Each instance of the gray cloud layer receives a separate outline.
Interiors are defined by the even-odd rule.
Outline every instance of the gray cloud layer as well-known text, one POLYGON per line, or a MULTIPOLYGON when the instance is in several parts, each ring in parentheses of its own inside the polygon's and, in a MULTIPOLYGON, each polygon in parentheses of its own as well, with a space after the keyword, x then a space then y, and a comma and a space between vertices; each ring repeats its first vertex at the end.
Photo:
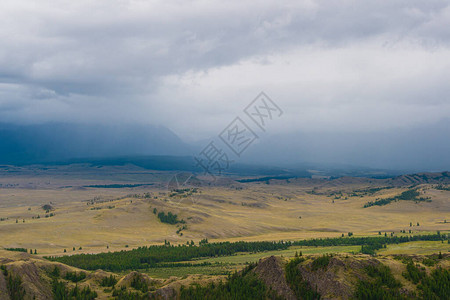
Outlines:
POLYGON ((184 1, 12 1, 4 0, 0 12, 0 119, 4 122, 28 123, 52 121, 165 124, 186 140, 202 139, 218 132, 263 89, 286 111, 284 118, 270 128, 274 134, 289 131, 315 132, 352 131, 365 132, 434 125, 450 115, 450 5, 445 1, 184 1))

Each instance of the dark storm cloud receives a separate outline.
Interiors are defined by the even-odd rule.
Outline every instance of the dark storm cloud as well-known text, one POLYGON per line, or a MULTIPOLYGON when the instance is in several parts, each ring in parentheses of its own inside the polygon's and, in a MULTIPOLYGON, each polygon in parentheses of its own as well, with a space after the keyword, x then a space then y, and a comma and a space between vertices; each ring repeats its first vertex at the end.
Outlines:
POLYGON ((159 123, 174 129, 186 139, 205 137, 215 132, 260 91, 264 90, 278 99, 288 113, 286 117, 287 126, 280 125, 279 130, 311 130, 337 124, 336 131, 341 127, 376 128, 375 120, 379 120, 388 127, 410 126, 415 122, 435 122, 449 112, 448 87, 450 52, 450 8, 445 1, 222 1, 213 2, 193 1, 39 1, 3 1, 0 13, 0 116, 3 121, 14 122, 72 121, 89 122, 132 122, 159 123), (399 117, 384 119, 393 109, 399 112, 399 117))

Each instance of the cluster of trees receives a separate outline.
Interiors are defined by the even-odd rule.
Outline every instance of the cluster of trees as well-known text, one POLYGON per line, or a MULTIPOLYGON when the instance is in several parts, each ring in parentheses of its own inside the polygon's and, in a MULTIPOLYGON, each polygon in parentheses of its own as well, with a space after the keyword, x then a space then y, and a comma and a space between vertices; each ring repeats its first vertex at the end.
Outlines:
POLYGON ((445 240, 447 236, 438 232, 437 234, 427 235, 403 236, 390 236, 362 237, 348 237, 330 238, 316 239, 304 240, 292 242, 292 245, 301 246, 315 246, 319 247, 334 246, 346 246, 357 245, 396 244, 415 241, 438 241, 445 240))
POLYGON ((76 273, 78 272, 67 272, 64 277, 64 279, 69 280, 75 283, 76 283, 85 279, 86 277, 86 273, 84 272, 76 273))
POLYGON ((91 290, 90 286, 85 286, 81 288, 77 285, 72 288, 68 287, 64 282, 54 279, 52 283, 52 287, 53 299, 56 300, 78 299, 83 300, 91 300, 96 299, 98 295, 95 291, 91 290))
POLYGON ((94 254, 81 254, 68 256, 52 257, 46 257, 49 259, 84 269, 91 270, 101 269, 113 271, 119 271, 133 269, 144 269, 152 267, 159 267, 165 263, 187 261, 197 258, 205 257, 228 256, 232 255, 238 252, 257 252, 278 250, 282 250, 286 249, 292 245, 301 246, 315 246, 319 247, 334 246, 345 246, 358 245, 362 246, 363 253, 372 254, 377 250, 388 244, 396 244, 417 241, 443 241, 448 237, 444 234, 439 233, 431 235, 401 236, 352 237, 347 237, 316 239, 304 240, 292 242, 270 242, 266 241, 258 242, 231 242, 209 243, 205 239, 197 247, 193 242, 183 245, 174 246, 167 242, 163 245, 156 245, 140 247, 136 249, 125 251, 94 254))
POLYGON ((386 205, 394 201, 404 200, 409 201, 421 202, 425 201, 430 202, 432 201, 428 198, 419 197, 421 193, 416 190, 418 189, 411 189, 401 193, 401 194, 394 197, 391 197, 382 199, 378 199, 374 201, 370 201, 365 204, 363 208, 367 208, 373 206, 381 206, 386 205))
POLYGON ((449 186, 439 185, 435 187, 437 188, 435 189, 439 190, 450 191, 450 187, 449 186))
POLYGON ((320 294, 315 290, 311 286, 308 282, 304 280, 298 267, 298 265, 304 261, 304 258, 299 257, 295 257, 295 258, 291 260, 286 264, 285 269, 285 274, 286 280, 292 290, 298 299, 320 299, 320 294))
POLYGON ((198 189, 196 188, 187 188, 185 189, 173 189, 169 195, 169 197, 173 197, 178 196, 184 198, 185 198, 192 195, 193 194, 198 192, 198 189))
POLYGON ((450 294, 450 270, 439 267, 432 271, 430 275, 423 278, 418 286, 418 288, 423 299, 447 299, 450 294))
MULTIPOLYGON (((45 214, 44 217, 47 218, 52 217, 56 215, 55 213, 51 213, 49 214, 45 214)), ((32 219, 39 219, 42 217, 38 214, 37 216, 32 216, 32 219)), ((16 220, 16 223, 18 223, 18 220, 16 220)), ((25 222, 25 220, 22 221, 25 222)))
POLYGON ((404 277, 412 282, 417 285, 421 298, 426 299, 446 299, 450 294, 450 270, 439 267, 432 271, 430 275, 427 275, 425 268, 421 267, 410 260, 407 264, 406 272, 402 273, 404 277))
POLYGON ((16 275, 14 275, 10 272, 7 270, 6 266, 2 265, 1 267, 0 265, 0 270, 1 270, 6 279, 6 284, 8 293, 11 300, 20 300, 24 299, 26 292, 22 285, 22 281, 20 277, 16 275))
POLYGON ((368 300, 375 299, 384 299, 388 300, 393 299, 404 299, 401 294, 399 290, 401 286, 400 282, 395 279, 388 267, 381 264, 379 265, 368 265, 365 270, 371 279, 367 280, 361 280, 358 282, 356 290, 354 296, 355 299, 368 300))
POLYGON ((110 277, 105 277, 100 281, 100 285, 104 287, 114 287, 117 283, 118 281, 116 277, 112 275, 108 276, 110 277))
POLYGON ((411 260, 407 263, 407 267, 406 272, 403 273, 403 276, 415 284, 418 284, 425 276, 426 278, 426 272, 424 268, 414 264, 412 260, 411 260))
POLYGON ((167 215, 163 212, 159 212, 158 215, 157 215, 161 222, 174 225, 180 223, 185 223, 185 221, 183 220, 178 220, 178 216, 177 215, 170 212, 167 213, 167 215))
POLYGON ((80 254, 68 256, 54 257, 46 257, 48 259, 88 270, 93 270, 100 269, 114 271, 119 271, 133 269, 145 269, 151 267, 158 267, 158 263, 186 261, 202 257, 230 256, 238 252, 257 252, 287 249, 292 244, 289 242, 269 242, 265 241, 259 242, 234 242, 206 243, 196 246, 192 243, 189 245, 182 245, 174 246, 167 243, 164 245, 156 245, 140 247, 136 249, 125 251, 94 254, 80 254))
POLYGON ((361 253, 365 254, 374 255, 375 255, 377 250, 384 248, 388 247, 387 246, 386 244, 378 243, 375 243, 367 245, 362 245, 361 248, 361 253))
MULTIPOLYGON (((177 215, 172 213, 173 212, 168 212, 167 215, 163 212, 161 212, 157 213, 157 209, 155 208, 154 207, 153 212, 159 218, 162 223, 165 223, 173 225, 180 223, 183 224, 187 223, 182 219, 183 220, 178 220, 178 216, 177 215)), ((177 233, 179 233, 178 231, 177 233)))
POLYGON ((25 248, 6 248, 4 249, 10 251, 23 252, 27 252, 29 251, 25 248))
POLYGON ((106 188, 104 189, 110 188, 114 189, 121 188, 131 188, 143 186, 152 185, 154 184, 106 184, 104 185, 88 185, 83 187, 96 188, 106 188))
POLYGON ((144 293, 148 292, 148 287, 147 283, 141 274, 135 274, 132 279, 131 283, 130 284, 131 287, 144 293))
POLYGON ((55 209, 51 206, 53 205, 47 204, 46 204, 41 207, 41 208, 46 211, 47 214, 49 211, 55 209))
POLYGON ((182 286, 180 290, 180 299, 198 300, 219 299, 217 300, 240 299, 259 299, 263 300, 268 299, 275 299, 277 298, 273 291, 270 291, 267 287, 255 274, 250 272, 256 265, 251 264, 240 273, 235 273, 229 276, 226 282, 222 282, 216 283, 212 282, 205 286, 197 285, 192 285, 187 288, 182 286))
MULTIPOLYGON (((56 265, 52 270, 47 273, 52 279, 52 292, 55 300, 64 300, 71 299, 88 300, 97 298, 97 293, 91 289, 89 285, 85 286, 81 289, 77 284, 72 288, 68 287, 64 281, 60 281, 59 279, 61 276, 61 271, 56 265)), ((75 283, 77 283, 85 279, 87 274, 84 272, 76 273, 78 272, 66 272, 63 277, 65 280, 69 280, 75 283)))
POLYGON ((324 269, 328 266, 332 256, 327 254, 324 255, 319 257, 314 260, 311 265, 312 270, 317 271, 315 270, 324 269))
POLYGON ((356 197, 362 197, 366 195, 372 195, 382 190, 388 189, 392 189, 394 187, 388 186, 386 187, 377 187, 364 189, 354 190, 352 194, 349 194, 349 196, 356 197))
POLYGON ((143 300, 156 299, 156 296, 154 296, 148 292, 144 294, 140 292, 136 292, 128 291, 125 286, 123 286, 119 289, 113 289, 112 294, 113 298, 117 300, 143 300))
POLYGON ((181 236, 183 236, 183 233, 180 231, 187 229, 187 225, 182 225, 184 226, 179 227, 177 231, 175 232, 181 236))

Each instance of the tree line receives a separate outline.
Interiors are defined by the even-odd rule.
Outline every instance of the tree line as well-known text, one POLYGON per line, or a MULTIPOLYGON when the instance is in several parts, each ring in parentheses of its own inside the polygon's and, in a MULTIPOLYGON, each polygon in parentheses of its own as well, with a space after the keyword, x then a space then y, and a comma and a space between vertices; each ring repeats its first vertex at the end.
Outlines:
POLYGON ((359 237, 350 237, 328 238, 324 238, 305 240, 296 241, 292 243, 292 245, 301 246, 314 246, 318 247, 335 246, 369 245, 373 245, 396 244, 409 242, 416 241, 438 241, 445 240, 447 236, 438 232, 439 233, 428 235, 402 236, 395 236, 359 237))
POLYGON ((159 263, 186 261, 202 257, 230 256, 238 252, 257 252, 287 249, 292 243, 283 241, 277 242, 270 242, 266 241, 258 242, 241 242, 204 243, 197 246, 192 243, 188 245, 181 245, 175 246, 168 243, 164 245, 156 245, 140 247, 136 249, 125 251, 94 254, 80 254, 68 256, 54 257, 45 257, 50 260, 56 261, 83 269, 90 270, 102 269, 112 271, 119 271, 133 269, 144 269, 152 267, 157 267, 159 263))
POLYGON ((233 242, 203 243, 197 246, 192 242, 188 245, 181 245, 175 246, 167 242, 163 245, 144 246, 131 250, 125 251, 94 254, 80 254, 68 256, 52 257, 45 257, 50 260, 56 261, 83 269, 90 270, 102 269, 112 271, 118 271, 134 269, 144 269, 161 266, 167 263, 185 261, 189 261, 196 258, 223 256, 229 256, 239 252, 257 252, 279 250, 283 250, 288 248, 293 245, 298 246, 313 246, 320 247, 361 245, 363 253, 372 254, 377 250, 388 244, 396 244, 417 241, 437 241, 444 240, 448 237, 438 232, 437 234, 428 235, 402 236, 353 237, 323 238, 297 241, 293 242, 286 241, 274 242, 265 241, 257 242, 233 242))

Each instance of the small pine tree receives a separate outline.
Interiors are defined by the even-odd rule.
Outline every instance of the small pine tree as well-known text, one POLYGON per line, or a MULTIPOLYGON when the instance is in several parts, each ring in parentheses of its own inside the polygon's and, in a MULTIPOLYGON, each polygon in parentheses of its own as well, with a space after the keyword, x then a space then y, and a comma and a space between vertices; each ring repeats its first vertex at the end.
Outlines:
POLYGON ((37 254, 37 250, 35 248, 34 253, 35 254, 37 254))
POLYGON ((66 251, 68 250, 64 249, 64 253, 68 252, 66 251))

